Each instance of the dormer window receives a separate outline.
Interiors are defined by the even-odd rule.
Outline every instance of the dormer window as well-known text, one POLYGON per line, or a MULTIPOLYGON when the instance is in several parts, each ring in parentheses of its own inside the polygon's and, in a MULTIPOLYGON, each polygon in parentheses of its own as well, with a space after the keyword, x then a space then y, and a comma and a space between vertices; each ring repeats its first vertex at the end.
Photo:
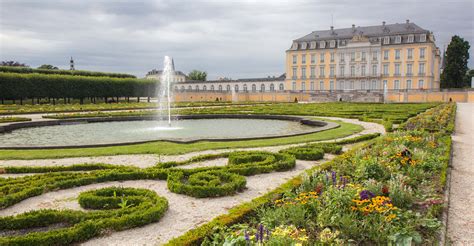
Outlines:
POLYGON ((389 44, 390 42, 390 37, 386 36, 385 38, 384 36, 383 43, 384 44, 389 44))
POLYGON ((326 44, 326 42, 324 41, 320 41, 320 46, 319 44, 320 48, 325 48, 326 44))
POLYGON ((292 50, 297 50, 298 48, 298 43, 297 42, 293 42, 292 46, 292 50))
POLYGON ((304 42, 302 43, 301 44, 301 49, 306 49, 307 48, 307 44, 308 43, 304 42))
POLYGON ((420 37, 420 42, 426 42, 426 34, 421 34, 420 37))
POLYGON ((409 43, 413 43, 414 41, 414 35, 412 34, 408 36, 407 42, 409 43))
POLYGON ((401 36, 396 36, 395 38, 395 42, 396 44, 400 44, 401 42, 401 36))
POLYGON ((310 49, 315 49, 316 47, 316 42, 314 41, 310 43, 310 49))
POLYGON ((334 48, 336 43, 335 40, 331 40, 330 43, 330 48, 334 48))

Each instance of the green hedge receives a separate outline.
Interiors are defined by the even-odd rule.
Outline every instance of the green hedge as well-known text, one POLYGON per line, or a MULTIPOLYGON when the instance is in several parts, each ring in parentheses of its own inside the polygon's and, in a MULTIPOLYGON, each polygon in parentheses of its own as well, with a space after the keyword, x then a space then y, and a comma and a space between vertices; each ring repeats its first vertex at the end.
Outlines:
POLYGON ((324 151, 322 148, 307 146, 297 146, 299 147, 294 147, 286 149, 280 151, 280 153, 284 153, 289 154, 295 156, 296 159, 303 160, 312 160, 314 161, 319 160, 324 158, 324 151))
POLYGON ((21 173, 46 173, 52 172, 75 171, 87 171, 96 170, 113 169, 128 168, 127 166, 123 166, 108 164, 76 164, 68 166, 18 166, 20 167, 10 166, 0 168, 0 173, 16 174, 21 173))
POLYGON ((171 172, 168 176, 167 185, 168 183, 168 189, 172 192, 200 198, 207 197, 215 197, 231 195, 235 194, 235 193, 244 189, 246 184, 246 180, 244 176, 224 171, 205 171, 203 172, 199 172, 186 176, 181 172, 171 172))
POLYGON ((0 98, 7 99, 38 98, 76 98, 80 99, 88 97, 150 97, 155 95, 156 82, 152 80, 128 78, 93 77, 83 76, 61 75, 33 74, 5 73, 0 73, 0 98))
POLYGON ((69 75, 84 76, 104 77, 127 78, 136 78, 135 76, 130 74, 116 73, 97 72, 93 71, 75 70, 60 70, 42 69, 38 69, 26 67, 0 66, 0 72, 17 73, 23 73, 28 74, 28 73, 51 74, 69 75))
POLYGON ((53 229, 43 232, 33 232, 22 235, 16 235, 4 236, 0 238, 0 245, 69 245, 84 241, 94 237, 106 234, 112 231, 119 231, 141 226, 159 221, 168 208, 168 203, 166 199, 159 196, 154 192, 144 189, 110 187, 94 191, 91 191, 80 194, 81 204, 86 204, 88 208, 95 207, 99 208, 98 203, 103 205, 106 200, 111 202, 111 208, 118 208, 114 194, 120 194, 121 202, 129 199, 134 202, 132 206, 124 206, 119 209, 109 209, 105 210, 101 207, 102 210, 86 212, 70 210, 38 210, 17 215, 0 218, 0 231, 7 231, 26 230, 38 227, 44 227, 56 225, 62 222, 63 226, 58 229, 53 229))

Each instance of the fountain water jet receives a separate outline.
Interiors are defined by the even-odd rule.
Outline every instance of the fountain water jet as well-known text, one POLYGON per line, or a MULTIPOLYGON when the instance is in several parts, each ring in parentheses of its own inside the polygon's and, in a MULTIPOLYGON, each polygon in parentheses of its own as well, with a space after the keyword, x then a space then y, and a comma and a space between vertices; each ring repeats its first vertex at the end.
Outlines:
POLYGON ((164 66, 162 74, 160 80, 159 88, 160 88, 158 97, 159 109, 159 120, 164 120, 167 116, 168 125, 171 126, 171 103, 172 105, 171 85, 175 80, 174 62, 172 58, 168 56, 164 56, 164 66))

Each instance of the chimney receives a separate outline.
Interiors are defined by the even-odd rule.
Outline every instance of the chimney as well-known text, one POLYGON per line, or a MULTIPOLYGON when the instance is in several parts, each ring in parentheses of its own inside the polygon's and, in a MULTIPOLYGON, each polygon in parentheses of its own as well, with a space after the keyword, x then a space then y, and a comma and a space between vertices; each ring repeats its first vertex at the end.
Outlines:
POLYGON ((384 21, 383 20, 382 25, 385 26, 386 22, 384 21))
POLYGON ((408 18, 407 20, 406 18, 406 24, 409 24, 410 23, 408 18))
POLYGON ((332 32, 334 29, 334 27, 332 26, 330 28, 332 32))
POLYGON ((352 24, 352 29, 355 29, 355 24, 352 24))

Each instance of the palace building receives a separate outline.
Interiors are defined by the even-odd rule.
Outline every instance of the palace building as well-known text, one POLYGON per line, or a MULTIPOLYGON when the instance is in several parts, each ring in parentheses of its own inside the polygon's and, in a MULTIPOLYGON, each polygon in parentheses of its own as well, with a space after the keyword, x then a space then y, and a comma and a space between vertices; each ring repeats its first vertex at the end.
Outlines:
POLYGON ((440 89, 440 50, 436 47, 433 33, 407 20, 404 24, 387 24, 383 21, 382 25, 374 26, 357 27, 353 24, 351 28, 336 29, 332 27, 328 30, 314 31, 307 35, 293 41, 291 48, 286 51, 286 88, 290 90, 315 92, 319 91, 350 90, 405 90, 440 89))

